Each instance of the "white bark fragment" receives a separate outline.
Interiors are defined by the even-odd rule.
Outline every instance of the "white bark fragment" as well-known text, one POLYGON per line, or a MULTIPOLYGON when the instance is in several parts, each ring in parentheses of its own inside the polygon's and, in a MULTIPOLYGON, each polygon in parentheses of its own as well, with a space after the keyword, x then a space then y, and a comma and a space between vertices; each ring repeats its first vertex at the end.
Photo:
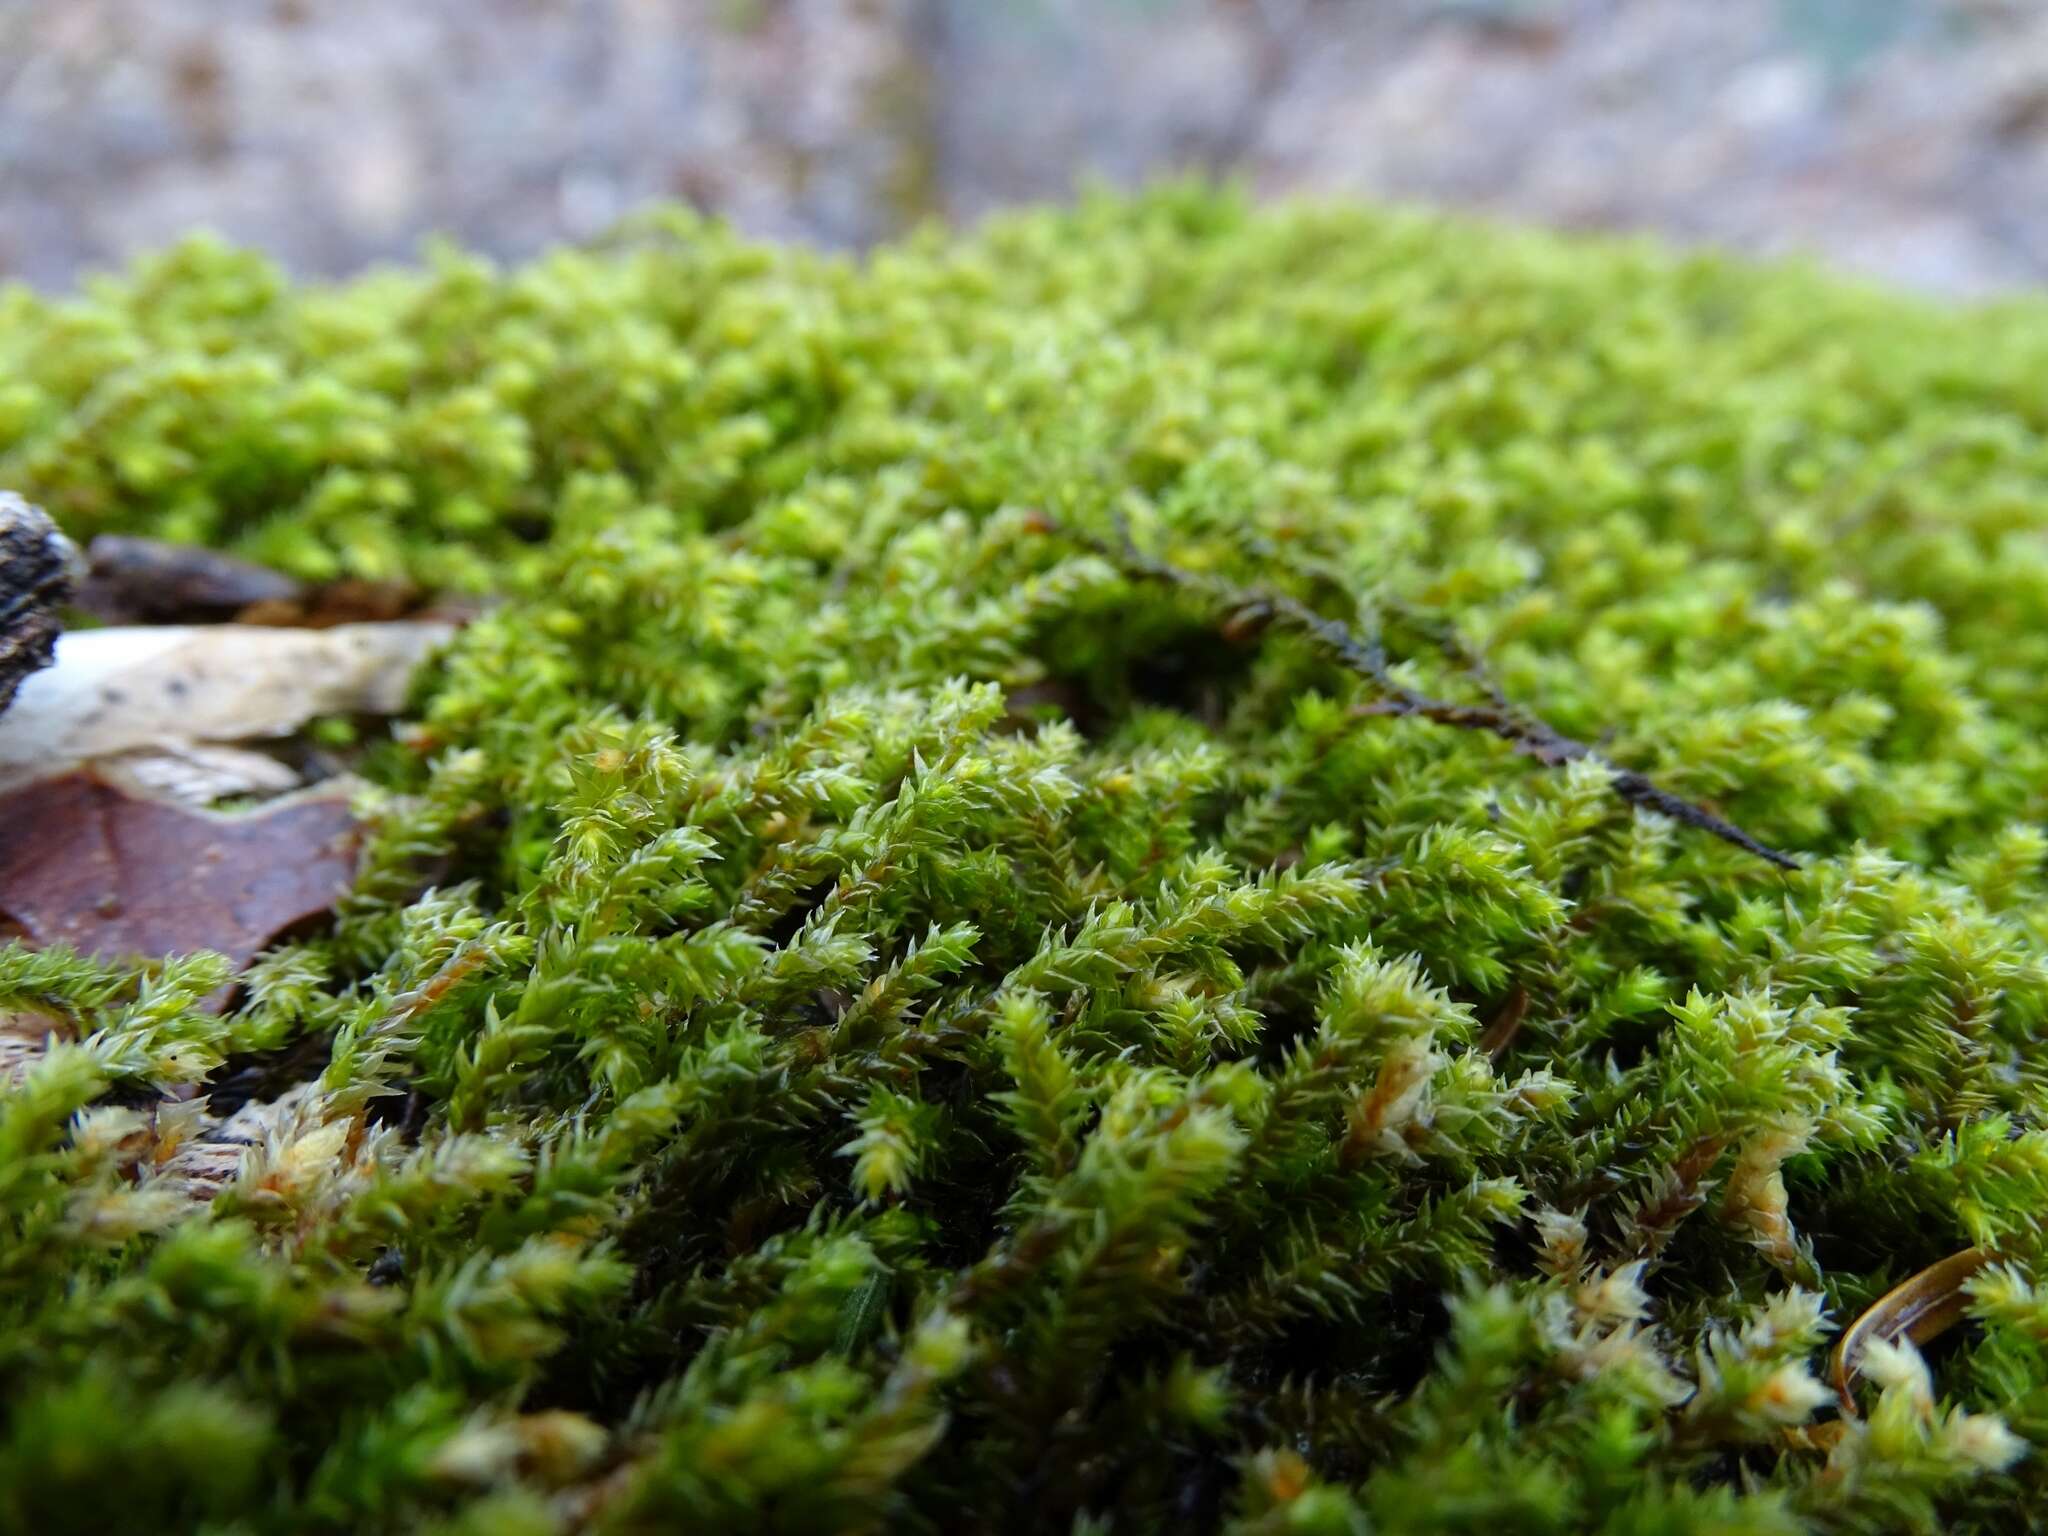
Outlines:
POLYGON ((346 624, 322 630, 233 625, 121 627, 64 634, 58 641, 55 664, 27 679, 0 723, 0 789, 61 773, 86 762, 128 754, 166 754, 191 760, 198 748, 288 735, 317 715, 388 714, 401 708, 414 668, 456 627, 439 621, 346 624))

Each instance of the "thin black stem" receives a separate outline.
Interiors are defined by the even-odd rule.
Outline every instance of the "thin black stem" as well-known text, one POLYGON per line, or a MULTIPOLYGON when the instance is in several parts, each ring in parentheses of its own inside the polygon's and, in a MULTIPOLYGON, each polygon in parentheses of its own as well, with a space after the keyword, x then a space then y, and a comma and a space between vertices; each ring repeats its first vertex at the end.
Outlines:
POLYGON ((1094 546, 1129 573, 1203 595, 1229 611, 1228 627, 1240 631, 1275 622, 1314 641, 1341 665, 1370 682, 1381 697, 1360 711, 1367 714, 1421 718, 1445 725, 1488 732, 1548 767, 1583 760, 1596 761, 1609 771, 1611 790, 1623 801, 1711 835, 1787 871, 1801 867, 1793 856, 1768 846, 1723 817, 1658 785, 1641 773, 1620 767, 1588 744, 1568 736, 1510 703, 1491 683, 1462 643, 1441 637, 1437 640, 1487 688, 1486 702, 1462 703, 1433 697, 1405 685, 1393 676, 1379 635, 1364 636, 1283 593, 1243 587, 1181 569, 1141 551, 1119 519, 1119 542, 1113 545, 1077 532, 1072 535, 1094 546))

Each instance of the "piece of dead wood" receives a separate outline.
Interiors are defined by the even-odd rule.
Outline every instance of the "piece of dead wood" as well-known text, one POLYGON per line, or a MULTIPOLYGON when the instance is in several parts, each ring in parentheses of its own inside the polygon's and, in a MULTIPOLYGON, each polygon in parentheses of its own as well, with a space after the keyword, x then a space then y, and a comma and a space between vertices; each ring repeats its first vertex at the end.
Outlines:
POLYGON ((1903 1337, 1918 1346, 1946 1331, 1965 1315, 1969 1301, 1964 1285, 1995 1259, 1988 1249, 1973 1247, 1936 1262, 1897 1285, 1868 1307, 1843 1333, 1832 1356, 1832 1377, 1844 1417, 1853 1419, 1859 1413, 1851 1388, 1867 1346, 1874 1340, 1890 1342, 1903 1337))
POLYGON ((338 779, 241 815, 222 815, 128 795, 88 770, 34 783, 0 796, 0 910, 36 945, 66 944, 105 958, 158 957, 204 950, 220 952, 239 970, 286 931, 329 910, 353 880, 360 846, 359 829, 349 810, 350 782, 338 779))
POLYGON ((454 609, 437 602, 430 607, 427 595, 408 583, 346 579, 306 589, 292 598, 260 601, 240 610, 234 617, 241 624, 324 629, 344 624, 458 617, 454 609))
POLYGON ((56 664, 30 678, 0 722, 0 790, 117 754, 179 752, 202 746, 286 736, 319 714, 390 714, 402 706, 413 673, 425 655, 454 632, 446 621, 351 625, 316 631, 222 625, 115 628, 66 634, 56 645, 56 664))
POLYGON ((76 607, 108 624, 192 623, 224 620, 255 604, 295 601, 304 594, 304 585, 269 568, 210 549, 139 537, 103 534, 92 541, 86 552, 86 575, 78 590, 76 607))
POLYGON ((118 625, 208 624, 229 622, 270 627, 325 629, 347 624, 466 618, 465 605, 434 596, 408 581, 347 578, 324 583, 303 583, 265 566, 211 549, 131 536, 101 535, 87 549, 86 574, 73 605, 104 623, 118 625))
POLYGON ((73 593, 77 553, 44 513, 15 494, 0 491, 0 711, 7 710, 20 685, 31 674, 50 665, 61 626, 60 611, 73 593))

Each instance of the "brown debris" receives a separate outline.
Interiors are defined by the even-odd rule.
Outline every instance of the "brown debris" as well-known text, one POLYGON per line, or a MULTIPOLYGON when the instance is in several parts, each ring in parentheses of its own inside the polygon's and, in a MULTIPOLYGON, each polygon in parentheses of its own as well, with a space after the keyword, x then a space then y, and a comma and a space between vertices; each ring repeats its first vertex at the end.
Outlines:
POLYGON ((462 620, 471 615, 455 606, 435 603, 430 594, 409 582, 343 579, 317 585, 298 581, 270 568, 211 549, 140 537, 101 535, 89 546, 87 575, 75 605, 105 623, 150 625, 235 623, 265 627, 327 629, 348 624, 383 623, 416 618, 462 620))
MULTIPOLYGON (((256 601, 235 614, 238 623, 278 627, 326 629, 346 624, 388 622, 426 616, 428 595, 408 583, 346 579, 298 591, 287 597, 256 601)), ((450 616, 436 611, 435 616, 450 616)))
POLYGON ((87 549, 87 575, 78 592, 77 607, 108 624, 222 622, 253 604, 293 600, 303 595, 301 584, 269 568, 216 551, 143 537, 100 535, 87 549))
POLYGON ((1832 1377, 1845 1419, 1859 1414, 1851 1388, 1867 1346, 1874 1340, 1893 1341, 1903 1337, 1918 1346, 1940 1335, 1962 1318, 1969 1303, 1964 1284, 1995 1260, 1995 1255, 1981 1247, 1971 1247, 1927 1267, 1890 1290, 1868 1307, 1842 1335, 1832 1357, 1832 1377))
POLYGON ((0 907, 35 945, 68 944, 87 954, 113 958, 217 951, 239 969, 287 930, 326 911, 349 888, 359 851, 359 833, 340 780, 243 815, 221 815, 125 795, 88 770, 38 782, 0 797, 0 907))
POLYGON ((1526 988, 1516 985, 1477 1041, 1478 1049, 1496 1062, 1508 1049, 1518 1034, 1529 1010, 1530 998, 1526 988))

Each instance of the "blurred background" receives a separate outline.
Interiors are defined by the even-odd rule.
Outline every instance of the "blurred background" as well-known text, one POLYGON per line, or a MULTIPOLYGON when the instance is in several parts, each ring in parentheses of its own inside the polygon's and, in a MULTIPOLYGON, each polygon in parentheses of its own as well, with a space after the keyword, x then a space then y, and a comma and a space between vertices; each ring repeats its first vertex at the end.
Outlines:
POLYGON ((1759 253, 1809 252, 1834 265, 1945 295, 1975 296, 2039 283, 2048 272, 2048 7, 2039 0, 0 0, 0 275, 55 289, 199 225, 270 250, 301 274, 337 274, 414 252, 435 231, 507 258, 594 234, 643 201, 679 198, 762 235, 858 249, 932 216, 968 221, 1008 202, 1062 197, 1085 175, 1125 184, 1192 167, 1239 176, 1259 191, 1361 194, 1475 209, 1562 226, 1642 229, 1759 253))

